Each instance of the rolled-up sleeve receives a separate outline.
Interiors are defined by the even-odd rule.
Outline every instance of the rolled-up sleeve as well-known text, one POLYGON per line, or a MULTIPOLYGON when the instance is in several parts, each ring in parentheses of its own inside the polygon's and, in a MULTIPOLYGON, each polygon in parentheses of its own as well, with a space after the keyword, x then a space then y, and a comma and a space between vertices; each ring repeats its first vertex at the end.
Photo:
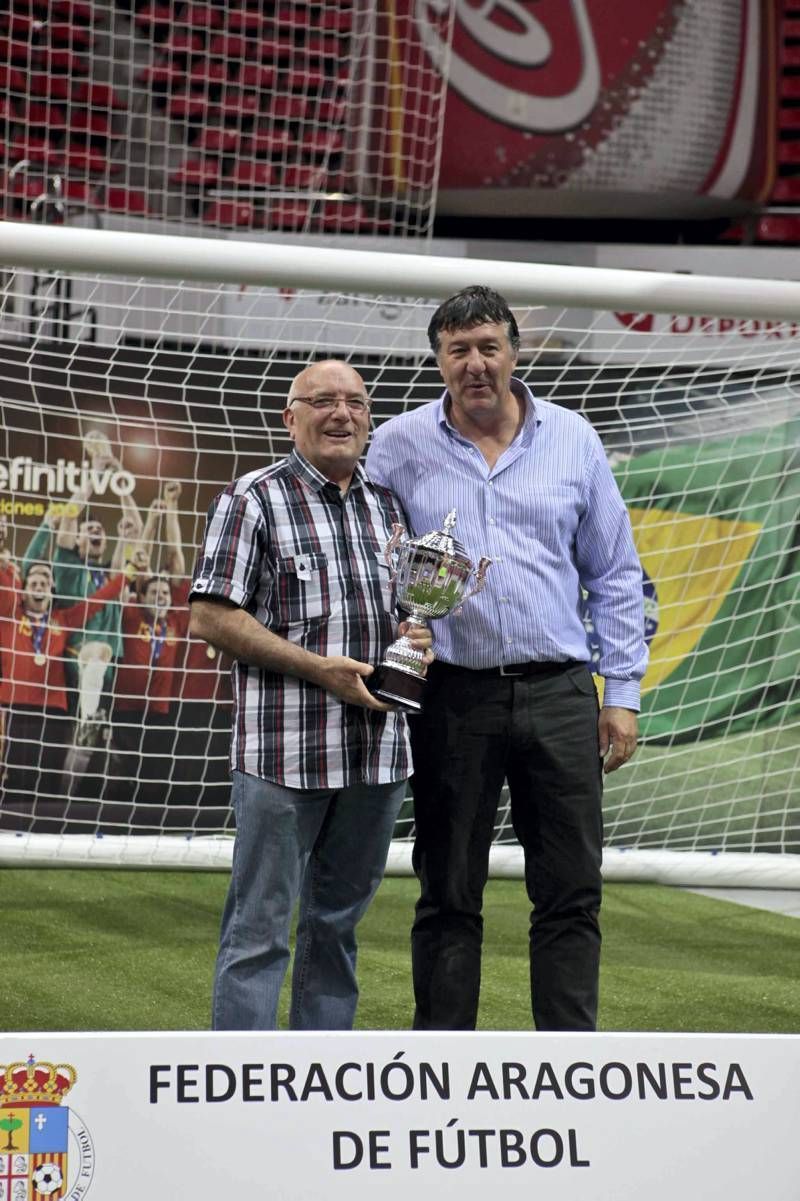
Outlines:
POLYGON ((234 484, 215 498, 209 509, 204 537, 194 570, 189 599, 220 598, 245 608, 259 588, 267 544, 267 527, 263 509, 251 492, 237 491, 234 484))

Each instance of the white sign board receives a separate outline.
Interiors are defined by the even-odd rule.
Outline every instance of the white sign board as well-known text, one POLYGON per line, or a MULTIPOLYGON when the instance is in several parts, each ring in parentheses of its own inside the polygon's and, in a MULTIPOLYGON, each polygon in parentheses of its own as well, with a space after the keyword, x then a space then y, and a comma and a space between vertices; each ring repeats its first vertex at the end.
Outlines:
POLYGON ((339 1034, 6 1034, 0 1039, 0 1198, 67 1201, 216 1200, 235 1197, 344 1201, 432 1198, 451 1188, 461 1197, 565 1201, 744 1201, 761 1195, 772 1201, 798 1201, 797 1121, 800 1113, 800 1036, 399 1033, 339 1034))

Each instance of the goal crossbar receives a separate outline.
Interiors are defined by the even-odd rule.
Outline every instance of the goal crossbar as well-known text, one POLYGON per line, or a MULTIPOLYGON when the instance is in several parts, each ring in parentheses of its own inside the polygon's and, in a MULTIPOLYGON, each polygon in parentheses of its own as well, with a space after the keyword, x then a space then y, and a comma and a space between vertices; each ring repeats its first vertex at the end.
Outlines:
POLYGON ((639 270, 532 263, 325 247, 273 242, 191 238, 166 235, 0 222, 0 263, 9 268, 50 269, 162 279, 360 292, 370 295, 412 295, 438 299, 476 282, 498 289, 511 303, 566 305, 578 301, 582 307, 628 311, 679 312, 696 315, 777 319, 800 319, 800 283, 783 280, 725 278, 639 270))

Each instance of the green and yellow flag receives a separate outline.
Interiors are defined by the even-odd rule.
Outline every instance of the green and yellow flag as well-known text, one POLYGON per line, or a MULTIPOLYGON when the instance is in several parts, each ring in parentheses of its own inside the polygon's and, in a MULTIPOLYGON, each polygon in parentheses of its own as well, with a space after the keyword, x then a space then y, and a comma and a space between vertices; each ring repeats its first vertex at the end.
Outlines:
POLYGON ((649 739, 692 740, 776 724, 800 713, 800 535, 800 421, 794 421, 718 440, 670 446, 642 454, 614 468, 629 511, 644 574, 646 634, 650 648, 650 665, 643 682, 642 731, 649 739))

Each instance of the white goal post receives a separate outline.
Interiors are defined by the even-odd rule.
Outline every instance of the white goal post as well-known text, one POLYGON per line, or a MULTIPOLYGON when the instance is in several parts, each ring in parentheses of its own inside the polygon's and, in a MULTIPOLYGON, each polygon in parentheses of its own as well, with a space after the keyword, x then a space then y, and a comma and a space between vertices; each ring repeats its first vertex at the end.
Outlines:
MULTIPOLYGON (((279 417, 289 378, 313 357, 345 356, 362 370, 375 400, 375 421, 436 396, 439 378, 426 350, 425 327, 437 301, 472 282, 495 286, 515 307, 523 336, 519 372, 538 395, 582 411, 602 437, 632 519, 645 577, 646 630, 652 661, 644 686, 641 751, 605 786, 606 878, 800 888, 800 692, 797 668, 800 643, 798 532, 800 525, 800 384, 794 367, 800 338, 800 283, 413 254, 407 241, 382 251, 259 239, 201 238, 0 222, 0 262, 4 273, 0 321, 0 406, 4 416, 0 464, 0 509, 8 529, 1 566, 22 576, 27 562, 52 554, 56 593, 61 567, 53 547, 69 530, 59 524, 74 492, 86 491, 85 512, 111 532, 126 517, 128 497, 150 514, 153 551, 177 588, 191 568, 209 498, 234 475, 287 452, 279 417), (163 497, 173 481, 181 487, 169 506, 163 497)), ((20 803, 17 826, 0 828, 1 863, 225 868, 230 862, 230 826, 220 816, 223 729, 205 729, 203 714, 225 715, 213 695, 205 708, 179 685, 164 694, 163 719, 154 734, 117 695, 124 651, 114 648, 106 675, 95 669, 96 689, 106 707, 99 742, 85 735, 86 675, 64 684, 70 700, 57 770, 43 761, 61 735, 42 732, 37 768, 42 805, 20 803), (214 782, 190 770, 199 763, 215 764, 214 782), (122 794, 108 784, 123 776, 122 794)), ((495 874, 521 873, 506 809, 499 815, 492 863, 495 874)), ((410 871, 411 813, 402 815, 388 870, 410 871)))

